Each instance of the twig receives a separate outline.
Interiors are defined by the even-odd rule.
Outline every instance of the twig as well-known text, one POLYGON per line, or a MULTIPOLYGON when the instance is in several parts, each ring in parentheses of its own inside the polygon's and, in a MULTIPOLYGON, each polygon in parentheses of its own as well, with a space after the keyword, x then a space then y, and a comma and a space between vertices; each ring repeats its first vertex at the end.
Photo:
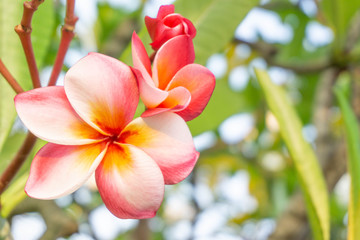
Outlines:
POLYGON ((290 70, 300 74, 316 73, 320 72, 329 68, 335 64, 328 59, 321 61, 316 61, 300 65, 301 64, 295 64, 283 63, 276 60, 276 56, 280 50, 272 45, 265 42, 258 42, 254 43, 250 42, 240 39, 234 39, 234 42, 248 45, 251 49, 256 50, 267 63, 272 66, 276 66, 290 70))
POLYGON ((40 4, 44 2, 44 0, 32 0, 23 4, 24 8, 21 24, 15 26, 15 31, 19 36, 21 43, 23 47, 26 58, 30 73, 34 88, 41 87, 39 74, 35 58, 31 40, 31 35, 32 29, 31 25, 32 17, 34 13, 37 9, 40 4))
POLYGON ((17 81, 15 79, 11 74, 3 63, 1 59, 0 60, 0 73, 2 74, 5 79, 17 94, 18 93, 24 92, 24 91, 17 81))
POLYGON ((35 144, 37 138, 31 133, 29 132, 26 137, 21 147, 14 158, 2 174, 0 178, 0 196, 14 177, 26 159, 33 148, 35 144))
POLYGON ((75 25, 78 19, 74 14, 74 12, 75 0, 67 0, 65 22, 64 26, 62 28, 62 34, 59 48, 53 68, 48 85, 51 86, 55 85, 58 77, 61 71, 65 56, 70 44, 70 43, 74 36, 74 31, 75 25))

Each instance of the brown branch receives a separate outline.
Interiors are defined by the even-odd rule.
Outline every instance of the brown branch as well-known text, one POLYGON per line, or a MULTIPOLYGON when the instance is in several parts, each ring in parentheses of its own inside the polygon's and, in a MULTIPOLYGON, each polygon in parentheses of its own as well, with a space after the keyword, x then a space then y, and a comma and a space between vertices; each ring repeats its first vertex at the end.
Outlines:
POLYGON ((2 174, 0 178, 0 195, 2 194, 23 164, 33 148, 35 144, 37 138, 31 133, 29 132, 26 137, 21 147, 14 158, 2 174))
POLYGON ((328 59, 320 61, 308 62, 305 64, 295 64, 279 62, 276 58, 276 56, 280 50, 273 45, 269 44, 265 42, 258 42, 254 43, 239 39, 232 40, 236 43, 248 45, 250 48, 258 52, 261 56, 267 63, 267 64, 272 66, 276 66, 290 70, 300 74, 317 73, 325 70, 329 68, 335 64, 328 59))
POLYGON ((21 24, 15 26, 15 31, 19 36, 21 43, 23 47, 27 62, 30 73, 34 88, 41 87, 39 74, 35 58, 31 40, 31 34, 32 30, 31 23, 34 12, 35 12, 40 4, 44 2, 44 0, 32 0, 23 4, 24 8, 21 24))
POLYGON ((11 74, 3 63, 1 59, 0 60, 0 72, 5 79, 17 94, 18 93, 24 92, 24 91, 17 81, 15 79, 11 74))
POLYGON ((62 34, 58 52, 56 58, 52 71, 48 85, 48 86, 52 86, 56 84, 57 79, 61 71, 65 56, 71 42, 74 36, 74 33, 75 25, 78 19, 74 14, 75 0, 67 0, 66 10, 66 14, 64 22, 65 22, 64 26, 62 28, 62 34))

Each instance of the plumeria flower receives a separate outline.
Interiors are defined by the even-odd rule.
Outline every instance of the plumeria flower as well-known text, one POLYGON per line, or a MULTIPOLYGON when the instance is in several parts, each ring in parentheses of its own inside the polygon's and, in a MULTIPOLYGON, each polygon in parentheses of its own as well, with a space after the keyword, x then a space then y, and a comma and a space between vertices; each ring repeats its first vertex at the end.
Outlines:
POLYGON ((130 67, 115 59, 100 54, 92 53, 82 59, 69 70, 65 76, 64 87, 60 86, 41 88, 22 93, 16 96, 15 101, 16 109, 22 121, 36 136, 49 142, 37 153, 32 163, 29 177, 26 184, 25 191, 31 197, 41 199, 54 199, 74 192, 94 174, 99 192, 107 208, 116 216, 120 218, 149 218, 154 216, 162 201, 164 192, 164 184, 172 184, 177 183, 187 177, 192 170, 199 155, 195 150, 191 135, 187 126, 183 119, 174 113, 166 113, 146 118, 137 118, 132 120, 139 100, 138 85, 130 67))
POLYGON ((185 35, 175 37, 166 42, 158 51, 155 56, 152 68, 151 63, 144 46, 137 34, 133 32, 132 41, 132 55, 134 68, 139 82, 140 96, 147 109, 142 116, 146 117, 161 113, 170 111, 175 112, 179 115, 186 121, 190 121, 199 115, 205 108, 211 96, 215 86, 215 76, 205 67, 201 65, 193 63, 195 58, 194 47, 191 38, 185 35))
POLYGON ((150 36, 153 42, 151 44, 152 48, 156 51, 167 41, 172 38, 181 35, 185 35, 190 37, 191 39, 195 37, 196 33, 196 30, 194 26, 191 21, 185 18, 181 15, 177 13, 174 13, 174 5, 164 5, 160 7, 160 8, 156 18, 152 18, 147 16, 145 18, 145 23, 148 30, 150 36))

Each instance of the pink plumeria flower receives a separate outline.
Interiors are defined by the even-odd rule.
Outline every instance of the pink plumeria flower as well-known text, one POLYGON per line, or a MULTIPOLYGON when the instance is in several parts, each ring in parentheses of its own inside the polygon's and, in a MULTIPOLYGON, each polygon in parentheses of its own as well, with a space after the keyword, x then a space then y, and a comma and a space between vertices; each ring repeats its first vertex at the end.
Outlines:
POLYGON ((175 37, 168 41, 160 48, 155 56, 152 68, 151 63, 144 46, 137 34, 133 32, 132 43, 132 55, 134 68, 139 82, 140 96, 147 109, 142 116, 146 117, 161 113, 170 111, 175 112, 182 117, 185 121, 189 121, 200 115, 206 106, 213 92, 215 85, 215 76, 205 67, 201 65, 193 63, 195 56, 193 44, 190 37, 183 35, 175 37))
POLYGON ((96 53, 92 53, 82 59, 69 70, 65 77, 64 87, 58 86, 36 89, 17 95, 15 99, 16 110, 24 124, 37 136, 49 142, 36 155, 32 163, 30 173, 25 189, 26 193, 31 197, 41 199, 54 199, 74 192, 94 174, 99 192, 107 208, 116 216, 120 218, 149 218, 154 216, 162 201, 164 192, 164 184, 172 184, 177 183, 187 177, 192 170, 199 155, 193 144, 192 137, 186 124, 183 119, 173 113, 166 113, 146 118, 137 118, 132 121, 139 99, 138 86, 130 67, 115 59, 96 53))
POLYGON ((196 30, 194 26, 191 21, 185 18, 181 15, 177 13, 174 13, 174 5, 162 5, 159 10, 156 18, 152 18, 147 16, 145 18, 145 23, 150 36, 153 42, 151 44, 152 48, 156 51, 167 41, 174 37, 181 35, 188 35, 191 39, 195 37, 196 33, 196 30))

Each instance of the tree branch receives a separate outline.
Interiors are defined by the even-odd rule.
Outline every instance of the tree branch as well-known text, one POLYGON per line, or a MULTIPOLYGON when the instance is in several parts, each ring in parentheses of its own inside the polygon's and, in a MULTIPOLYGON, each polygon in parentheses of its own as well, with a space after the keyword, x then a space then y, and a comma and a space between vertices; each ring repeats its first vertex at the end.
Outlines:
POLYGON ((32 30, 31 23, 34 12, 35 12, 40 4, 44 2, 44 0, 32 0, 23 4, 24 8, 21 24, 15 26, 15 31, 19 36, 21 43, 23 47, 27 62, 34 88, 41 87, 39 74, 35 58, 31 40, 31 34, 32 30))
POLYGON ((258 42, 254 43, 239 39, 232 40, 236 43, 248 45, 250 48, 258 52, 261 56, 267 63, 267 64, 272 66, 276 66, 293 71, 300 74, 317 73, 325 70, 333 66, 332 62, 328 60, 320 61, 316 61, 300 65, 301 64, 293 64, 278 62, 275 58, 279 51, 280 50, 273 45, 263 42, 258 42))
POLYGON ((21 147, 14 158, 2 174, 0 178, 0 195, 2 194, 16 174, 30 153, 34 146, 37 138, 31 133, 29 132, 26 137, 21 147))
POLYGON ((61 71, 66 53, 72 40, 74 36, 74 33, 75 25, 78 19, 74 14, 75 0, 67 0, 66 9, 66 14, 64 22, 65 22, 64 26, 62 28, 62 32, 61 39, 58 51, 54 65, 52 71, 48 85, 48 86, 52 86, 56 84, 57 79, 61 71))
POLYGON ((25 92, 24 91, 17 81, 15 79, 11 74, 3 63, 1 59, 0 60, 0 72, 5 79, 17 94, 23 92, 25 92))

